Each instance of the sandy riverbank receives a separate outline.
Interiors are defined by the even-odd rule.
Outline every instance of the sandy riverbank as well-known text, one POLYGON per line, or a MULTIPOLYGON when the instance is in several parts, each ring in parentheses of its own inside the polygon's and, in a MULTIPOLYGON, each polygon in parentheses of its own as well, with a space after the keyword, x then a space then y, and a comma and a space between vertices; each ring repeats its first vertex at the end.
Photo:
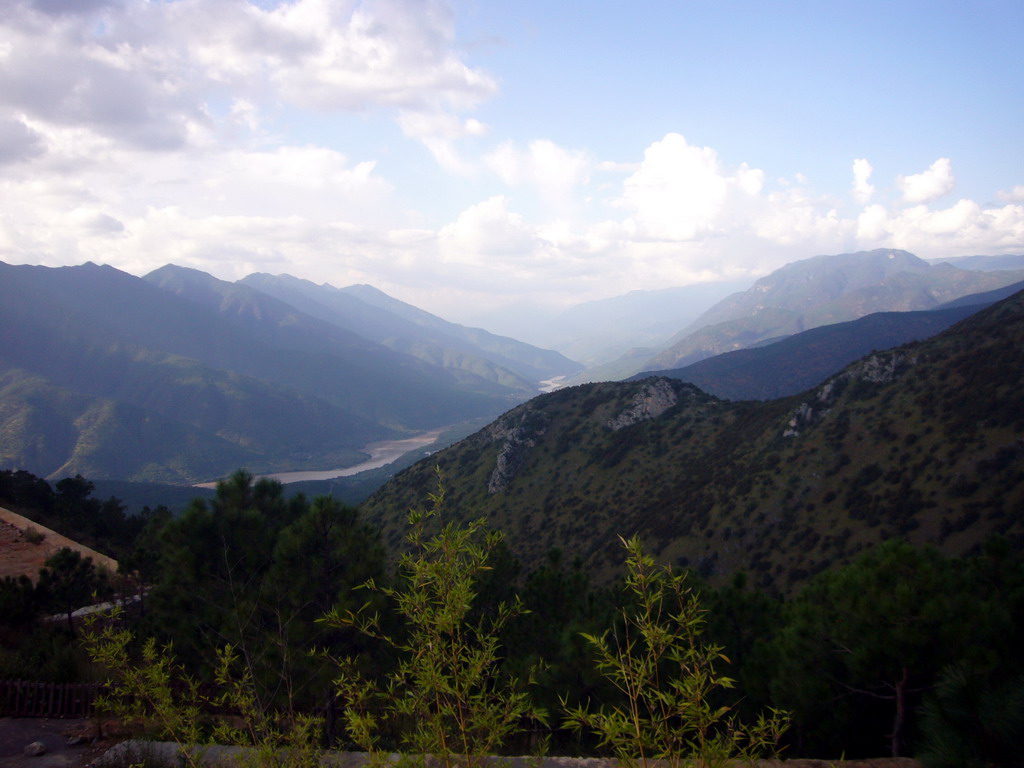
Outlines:
MULTIPOLYGON (((361 451, 370 457, 365 461, 349 467, 333 469, 275 473, 258 476, 276 480, 284 484, 307 481, 327 480, 355 475, 361 472, 386 466, 410 451, 418 450, 435 443, 446 428, 440 428, 413 437, 396 440, 380 441, 366 445, 361 451)), ((216 488, 217 482, 196 484, 196 487, 216 488)))

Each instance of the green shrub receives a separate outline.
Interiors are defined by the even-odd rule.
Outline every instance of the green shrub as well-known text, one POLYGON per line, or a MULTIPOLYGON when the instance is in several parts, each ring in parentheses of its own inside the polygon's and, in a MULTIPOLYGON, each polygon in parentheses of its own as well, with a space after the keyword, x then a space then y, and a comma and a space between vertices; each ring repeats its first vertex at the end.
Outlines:
POLYGON ((772 752, 787 724, 786 715, 772 709, 751 726, 740 724, 728 706, 718 706, 713 699, 724 689, 731 689, 735 681, 717 672, 719 662, 728 662, 720 646, 701 641, 705 615, 685 573, 676 575, 670 568, 656 568, 653 558, 645 554, 638 539, 622 540, 627 552, 626 588, 631 603, 622 609, 621 629, 598 636, 584 635, 597 654, 597 667, 622 694, 626 703, 592 712, 587 706, 566 709, 566 727, 593 732, 623 765, 649 767, 654 760, 665 761, 672 768, 684 766, 723 766, 736 759, 752 759, 763 752, 772 752))
POLYGON ((140 726, 148 733, 178 745, 177 764, 189 768, 203 768, 206 751, 213 744, 243 746, 237 761, 246 768, 313 768, 320 765, 321 751, 318 745, 323 723, 317 718, 305 715, 282 719, 258 707, 254 683, 249 666, 237 673, 238 656, 232 646, 225 646, 218 654, 215 678, 217 692, 212 694, 203 689, 197 679, 186 674, 170 646, 159 647, 154 639, 148 639, 136 652, 133 632, 118 626, 121 613, 116 609, 112 613, 87 619, 84 644, 92 661, 108 672, 107 692, 96 700, 98 712, 120 717, 130 726, 140 726), (238 713, 241 725, 234 725, 228 720, 212 721, 208 713, 213 709, 238 713))
POLYGON ((413 510, 408 514, 410 551, 400 558, 401 579, 395 587, 368 582, 365 587, 386 597, 406 623, 404 634, 387 632, 379 614, 367 610, 330 613, 324 620, 335 626, 350 626, 389 645, 400 656, 396 669, 377 680, 366 679, 354 658, 342 661, 337 686, 346 706, 343 720, 353 742, 370 754, 372 761, 380 765, 388 760, 383 735, 396 731, 407 763, 426 766, 432 756, 445 766, 475 766, 498 749, 526 718, 544 718, 515 680, 502 678, 499 661, 499 635, 510 619, 524 611, 518 597, 510 604, 500 604, 492 615, 477 616, 473 609, 480 577, 489 567, 489 559, 501 539, 497 533, 483 534, 484 522, 481 518, 462 526, 443 522, 438 534, 428 537, 426 526, 442 517, 445 493, 439 476, 437 492, 429 495, 431 506, 428 510, 413 510))

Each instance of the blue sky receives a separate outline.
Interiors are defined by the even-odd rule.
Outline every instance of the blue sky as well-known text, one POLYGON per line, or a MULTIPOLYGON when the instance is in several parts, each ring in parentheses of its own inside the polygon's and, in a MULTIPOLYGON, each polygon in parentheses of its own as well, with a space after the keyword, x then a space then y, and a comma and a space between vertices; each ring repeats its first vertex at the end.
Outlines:
POLYGON ((460 322, 508 303, 564 305, 641 289, 755 277, 790 261, 818 254, 882 247, 904 248, 925 257, 1024 252, 1024 58, 1019 54, 1024 18, 1022 2, 506 2, 417 0, 12 0, 0 12, 0 261, 58 266, 92 260, 141 274, 171 261, 232 280, 254 271, 286 273, 339 286, 361 281, 460 322))

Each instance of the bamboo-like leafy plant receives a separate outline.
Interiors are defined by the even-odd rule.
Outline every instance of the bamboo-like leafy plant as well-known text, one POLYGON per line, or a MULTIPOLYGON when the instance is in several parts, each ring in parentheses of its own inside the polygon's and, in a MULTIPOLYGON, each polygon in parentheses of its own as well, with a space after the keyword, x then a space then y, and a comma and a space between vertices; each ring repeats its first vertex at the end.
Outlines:
POLYGON ((404 633, 390 633, 383 627, 380 615, 369 610, 330 614, 325 620, 337 626, 350 626, 393 647, 400 659, 395 669, 379 681, 366 680, 353 662, 343 662, 337 685, 345 706, 344 720, 351 740, 379 762, 385 760, 382 733, 396 733, 404 761, 423 766, 432 756, 445 766, 477 766, 482 757, 494 753, 527 717, 543 718, 531 704, 527 692, 514 680, 504 678, 500 670, 499 634, 510 619, 524 610, 519 601, 500 605, 494 615, 473 616, 477 580, 488 567, 488 557, 501 538, 497 533, 485 533, 482 518, 464 525, 441 521, 445 492, 439 475, 437 492, 429 494, 430 508, 409 511, 409 551, 401 557, 398 586, 384 586, 369 581, 364 587, 384 594, 407 625, 404 633), (440 532, 428 537, 427 526, 440 520, 440 532))
POLYGON ((121 610, 119 606, 106 615, 94 614, 86 619, 83 644, 90 659, 108 674, 105 693, 96 699, 95 706, 98 712, 120 718, 127 725, 137 727, 178 745, 180 762, 188 768, 200 768, 208 739, 203 731, 201 720, 206 700, 201 693, 198 681, 185 673, 169 647, 160 647, 152 637, 144 643, 137 654, 133 652, 134 634, 120 625, 121 610))
POLYGON ((627 552, 627 574, 625 584, 630 600, 622 610, 620 627, 598 636, 583 635, 595 650, 597 667, 621 693, 625 703, 592 711, 587 705, 566 709, 565 727, 591 731, 624 765, 649 767, 653 761, 663 761, 672 768, 691 767, 710 768, 752 759, 774 750, 787 722, 785 714, 771 709, 751 725, 741 725, 728 706, 715 703, 718 692, 733 688, 735 681, 717 671, 718 664, 729 661, 720 646, 703 642, 704 612, 685 574, 656 566, 653 558, 644 553, 638 537, 622 540, 627 552))
POLYGON ((126 724, 141 726, 145 731, 177 744, 179 761, 188 768, 204 768, 204 755, 213 744, 246 747, 237 756, 237 764, 247 768, 314 768, 321 764, 322 751, 319 745, 322 722, 320 718, 301 714, 286 722, 259 707, 251 672, 247 666, 237 672, 238 654, 232 646, 226 646, 218 652, 215 676, 216 694, 204 693, 196 679, 186 674, 169 646, 161 647, 152 639, 145 641, 138 652, 133 651, 134 635, 130 630, 118 626, 120 608, 87 620, 84 645, 92 661, 108 672, 107 693, 96 700, 97 711, 120 717, 126 724), (238 725, 227 719, 215 720, 209 716, 213 709, 236 713, 238 725))

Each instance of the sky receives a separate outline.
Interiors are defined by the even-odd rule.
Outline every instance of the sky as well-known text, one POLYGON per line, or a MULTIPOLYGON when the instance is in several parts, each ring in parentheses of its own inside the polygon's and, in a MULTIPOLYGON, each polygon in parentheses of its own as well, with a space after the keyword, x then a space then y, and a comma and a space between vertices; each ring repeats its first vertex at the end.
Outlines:
POLYGON ((338 287, 363 282, 454 321, 467 322, 505 306, 564 306, 638 290, 755 278, 798 258, 876 248, 903 248, 925 258, 1024 252, 1024 4, 1018 0, 791 0, 547 0, 0 0, 0 260, 13 264, 70 265, 92 261, 141 275, 170 262, 234 281, 252 272, 285 273, 338 287))

